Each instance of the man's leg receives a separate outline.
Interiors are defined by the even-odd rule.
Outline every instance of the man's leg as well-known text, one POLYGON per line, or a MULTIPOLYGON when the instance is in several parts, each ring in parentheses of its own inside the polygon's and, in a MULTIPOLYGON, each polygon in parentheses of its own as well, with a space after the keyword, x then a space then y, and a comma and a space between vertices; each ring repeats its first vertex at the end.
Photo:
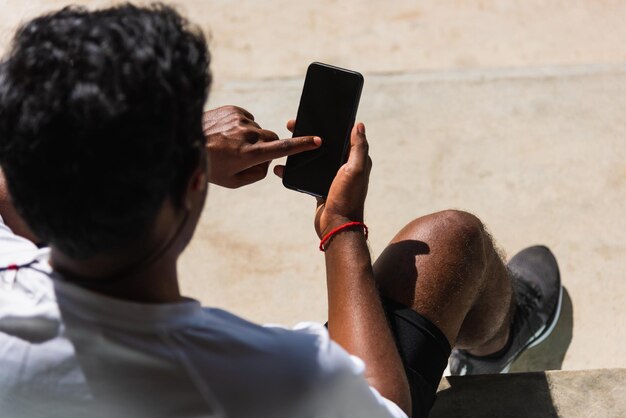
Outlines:
POLYGON ((450 366, 452 374, 472 374, 505 372, 522 351, 543 341, 553 330, 559 316, 562 297, 562 290, 557 262, 550 250, 542 246, 530 247, 517 254, 505 266, 489 235, 478 218, 468 213, 457 211, 444 211, 416 219, 397 234, 375 263, 374 272, 382 297, 403 304, 403 310, 396 309, 390 316, 390 322, 395 328, 399 348, 405 362, 420 374, 428 376, 430 386, 437 385, 444 367, 441 353, 449 354, 449 348, 453 348, 450 366), (435 348, 443 346, 444 335, 450 345, 442 350, 435 348), (435 358, 433 364, 428 364, 429 356, 435 358), (398 339, 398 329, 405 334, 398 339))
POLYGON ((506 267, 479 219, 468 213, 457 211, 445 211, 419 218, 411 222, 396 235, 374 264, 374 272, 382 295, 411 308, 437 326, 443 333, 452 347, 462 348, 475 355, 482 356, 496 352, 504 347, 508 340, 512 311, 512 288, 506 267))
POLYGON ((393 239, 374 264, 374 273, 397 345, 404 363, 411 390, 414 416, 427 416, 435 398, 436 390, 451 353, 450 365, 452 374, 498 373, 506 370, 523 350, 543 340, 554 328, 560 309, 561 286, 557 263, 552 254, 546 247, 531 247, 519 253, 505 266, 489 235, 478 218, 468 213, 457 211, 444 211, 416 219, 403 228, 393 239))

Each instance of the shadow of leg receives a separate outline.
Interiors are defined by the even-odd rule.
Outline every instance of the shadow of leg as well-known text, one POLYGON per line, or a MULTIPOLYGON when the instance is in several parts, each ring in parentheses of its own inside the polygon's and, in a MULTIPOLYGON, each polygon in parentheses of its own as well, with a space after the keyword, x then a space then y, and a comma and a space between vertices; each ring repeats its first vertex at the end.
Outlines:
POLYGON ((523 373, 525 374, 504 375, 449 376, 443 380, 438 393, 438 398, 429 416, 433 418, 446 417, 446 418, 511 417, 532 418, 539 417, 558 417, 552 398, 548 382, 544 373, 523 373))
POLYGON ((573 304, 565 286, 563 292, 562 310, 556 326, 551 335, 543 342, 537 346, 530 349, 523 353, 512 365, 510 372, 522 372, 552 370, 561 370, 563 361, 572 339, 573 333, 573 304))

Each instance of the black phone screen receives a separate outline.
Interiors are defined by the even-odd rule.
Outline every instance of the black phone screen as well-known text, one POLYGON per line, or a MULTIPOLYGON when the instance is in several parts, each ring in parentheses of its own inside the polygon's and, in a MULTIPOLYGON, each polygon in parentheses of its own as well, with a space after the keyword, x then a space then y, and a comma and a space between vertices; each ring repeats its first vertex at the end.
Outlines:
POLYGON ((299 107, 293 136, 318 136, 322 138, 322 144, 318 149, 294 155, 288 157, 282 182, 286 187, 314 195, 326 197, 331 184, 337 172, 345 160, 351 130, 354 124, 364 79, 359 73, 319 63, 313 63, 308 68, 299 107))

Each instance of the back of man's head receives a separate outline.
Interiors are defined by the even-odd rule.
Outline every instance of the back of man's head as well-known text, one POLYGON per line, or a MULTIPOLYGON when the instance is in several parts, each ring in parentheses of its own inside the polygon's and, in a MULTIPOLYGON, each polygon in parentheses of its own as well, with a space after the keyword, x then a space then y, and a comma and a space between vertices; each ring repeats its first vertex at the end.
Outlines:
POLYGON ((203 145, 201 117, 211 79, 208 68, 209 57, 204 36, 171 8, 161 5, 144 8, 125 5, 91 12, 81 8, 69 8, 31 20, 18 30, 11 49, 0 66, 0 161, 16 208, 39 238, 51 244, 70 257, 87 258, 97 254, 111 252, 140 237, 149 230, 161 205, 169 196, 175 204, 179 203, 188 178, 198 163, 199 151, 203 145))

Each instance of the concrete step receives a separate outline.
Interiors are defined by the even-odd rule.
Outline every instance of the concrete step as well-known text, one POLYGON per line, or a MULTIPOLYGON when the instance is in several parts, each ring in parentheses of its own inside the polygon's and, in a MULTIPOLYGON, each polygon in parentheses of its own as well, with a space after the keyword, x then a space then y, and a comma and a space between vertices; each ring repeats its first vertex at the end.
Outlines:
POLYGON ((430 415, 431 418, 508 417, 560 417, 567 418, 592 417, 605 418, 626 416, 626 369, 602 369, 579 371, 559 371, 454 377, 447 377, 442 380, 438 392, 438 398, 430 415))
POLYGON ((384 2, 372 0, 319 0, 315 2, 239 0, 235 8, 229 0, 207 2, 195 1, 178 1, 191 17, 211 33, 217 80, 251 79, 301 76, 310 61, 329 62, 371 74, 460 69, 504 67, 524 67, 622 62, 626 54, 626 27, 623 23, 626 12, 626 3, 614 0, 600 2, 527 0, 522 2, 513 0, 484 1, 398 0, 384 2))
MULTIPOLYGON (((210 36, 217 83, 238 79, 257 79, 301 76, 310 62, 317 60, 356 69, 369 74, 461 69, 480 69, 498 67, 525 67, 622 62, 626 54, 626 27, 623 23, 626 13, 626 3, 618 0, 593 1, 497 0, 421 0, 397 0, 384 2, 372 0, 330 0, 304 1, 276 0, 238 0, 235 7, 231 0, 198 1, 194 0, 175 0, 175 4, 210 36)), ((65 6, 68 0, 45 0, 11 1, 0 1, 0 51, 7 44, 13 30, 19 22, 43 12, 65 6)), ((122 0, 72 0, 72 4, 100 7, 122 0)))

